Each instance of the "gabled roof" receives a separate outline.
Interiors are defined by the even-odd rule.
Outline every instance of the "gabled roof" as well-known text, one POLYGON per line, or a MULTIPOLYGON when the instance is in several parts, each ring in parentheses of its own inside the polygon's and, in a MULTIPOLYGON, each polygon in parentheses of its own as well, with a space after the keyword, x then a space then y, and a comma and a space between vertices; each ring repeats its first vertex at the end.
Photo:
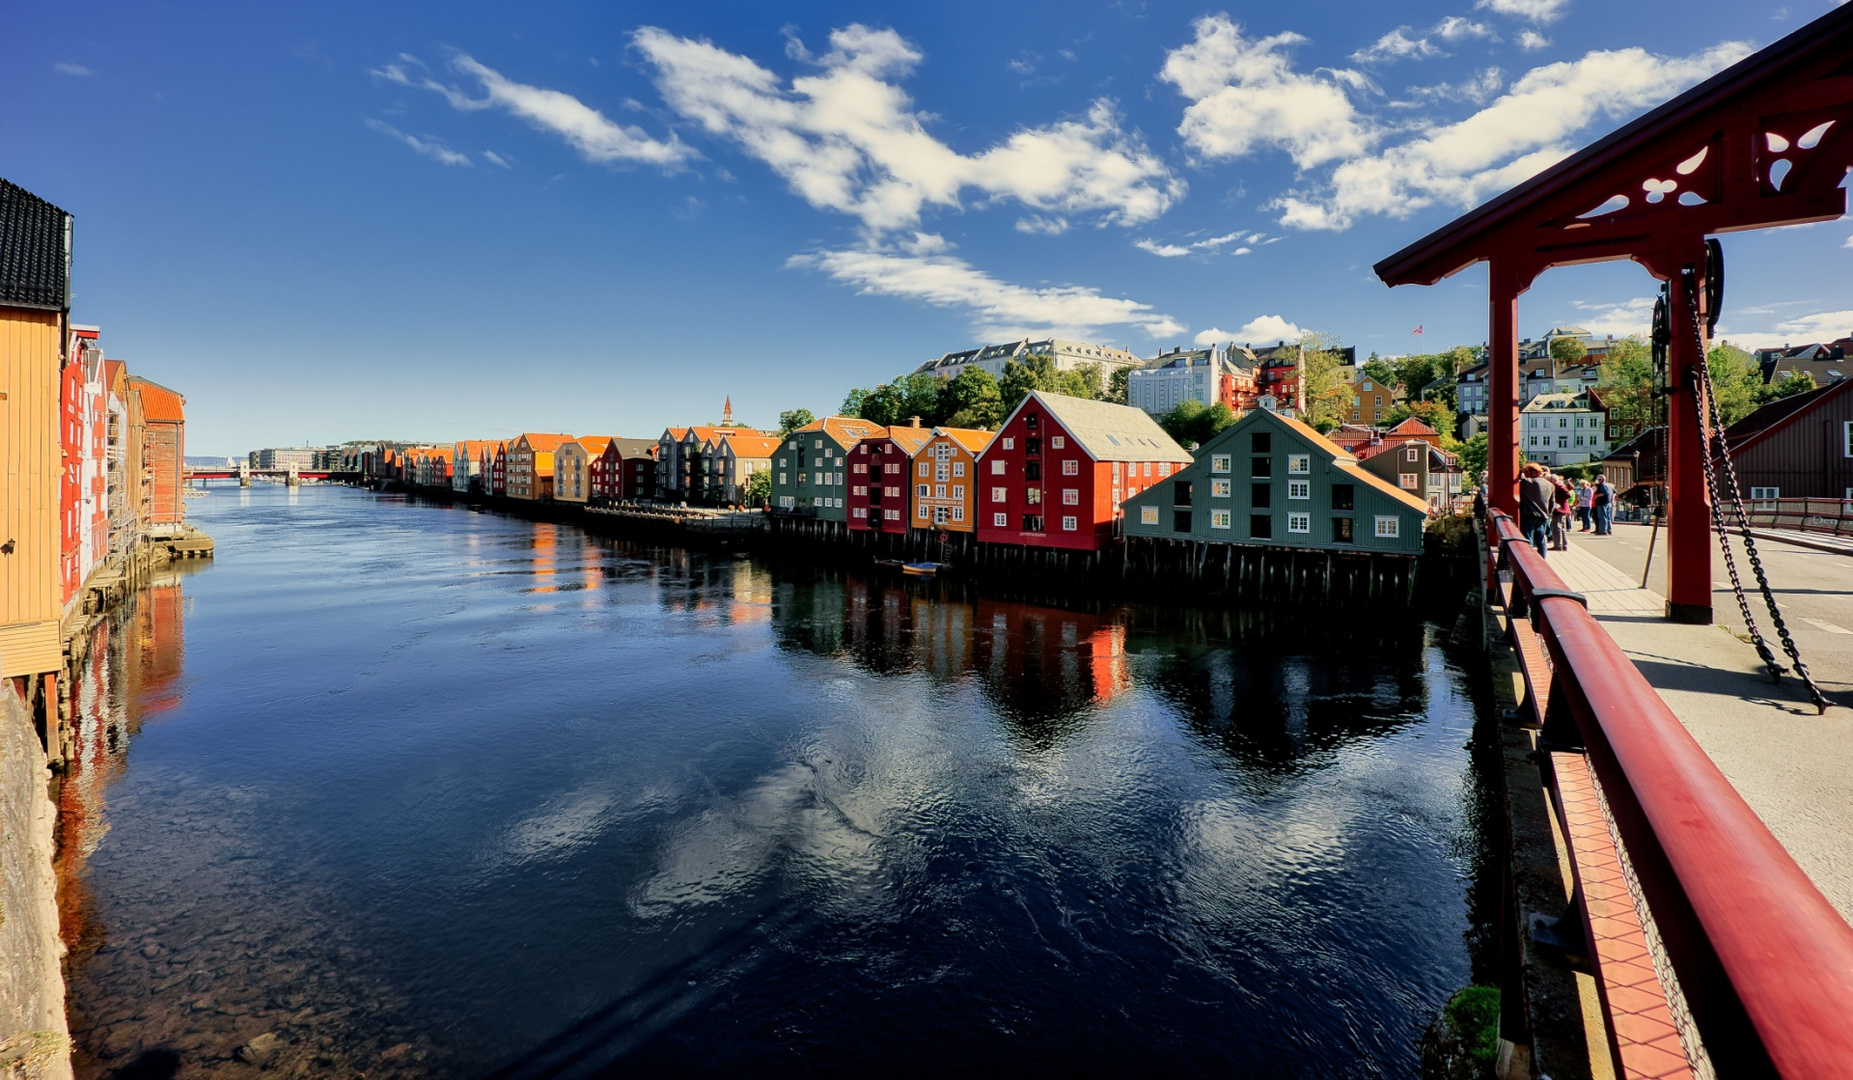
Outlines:
POLYGON ((823 433, 828 435, 840 445, 847 448, 860 440, 882 432, 882 426, 862 419, 832 415, 815 421, 796 430, 791 434, 810 433, 823 433))
POLYGON ((550 453, 556 450, 562 443, 572 440, 571 434, 557 433, 542 433, 528 432, 520 434, 514 442, 521 442, 525 441, 531 450, 537 453, 550 453))
POLYGON ((130 376, 129 385, 141 398, 143 419, 149 422, 163 422, 184 423, 184 397, 177 392, 137 376, 130 376))
POLYGON ((69 243, 70 214, 10 182, 0 179, 0 305, 64 311, 69 307, 68 271, 70 258, 69 243))
POLYGON ((982 452, 995 437, 996 432, 980 429, 956 428, 943 426, 932 429, 933 437, 946 436, 974 454, 982 452))
POLYGON ((608 445, 616 447, 616 453, 620 458, 627 459, 638 457, 654 458, 660 447, 658 439, 613 437, 608 445))
POLYGON ((771 457, 781 443, 782 439, 755 434, 736 434, 725 440, 725 444, 730 447, 734 456, 747 459, 762 459, 771 457))
POLYGON ((1386 436, 1432 436, 1440 434, 1437 430, 1416 418, 1412 416, 1407 418, 1387 431, 1386 436))
POLYGON ((1004 423, 1034 403, 1060 424, 1095 461, 1163 461, 1189 463, 1195 460, 1143 410, 1134 407, 1040 391, 1032 391, 1004 423))
POLYGON ((895 425, 885 429, 883 435, 905 451, 910 458, 933 439, 933 429, 922 427, 895 425))
POLYGON ((106 359, 104 363, 105 381, 106 385, 113 385, 118 379, 126 377, 126 363, 120 360, 106 359))
POLYGON ((485 452, 498 444, 493 440, 459 440, 453 447, 453 454, 457 448, 461 448, 467 457, 473 459, 480 457, 485 452))
POLYGON ((1726 429, 1724 439, 1732 454, 1736 455, 1782 428, 1799 421, 1810 413, 1853 388, 1853 380, 1840 380, 1820 388, 1771 402, 1754 411, 1726 429))
POLYGON ((601 455, 606 447, 613 439, 609 436, 582 436, 569 441, 578 445, 585 452, 588 457, 597 457, 601 455))
POLYGON ((1329 457, 1331 464, 1357 482, 1372 487, 1425 514, 1429 509, 1426 501, 1410 494, 1359 466, 1358 459, 1302 421, 1267 410, 1254 410, 1230 431, 1249 426, 1251 417, 1264 416, 1284 426, 1291 432, 1329 457))
MULTIPOLYGON (((664 435, 668 436, 675 441, 681 441, 688 433, 691 429, 688 427, 670 427, 665 429, 664 435)), ((662 437, 663 436, 658 436, 659 444, 662 437)))

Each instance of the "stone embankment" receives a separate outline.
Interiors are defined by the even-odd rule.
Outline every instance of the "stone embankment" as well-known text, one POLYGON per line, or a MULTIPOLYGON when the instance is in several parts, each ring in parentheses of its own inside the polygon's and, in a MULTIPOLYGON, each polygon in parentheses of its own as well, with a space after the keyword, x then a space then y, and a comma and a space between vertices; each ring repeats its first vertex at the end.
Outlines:
POLYGON ((72 1077, 61 965, 65 950, 61 941, 52 862, 56 811, 47 791, 51 772, 30 715, 9 682, 0 682, 0 1076, 60 1080, 72 1077))

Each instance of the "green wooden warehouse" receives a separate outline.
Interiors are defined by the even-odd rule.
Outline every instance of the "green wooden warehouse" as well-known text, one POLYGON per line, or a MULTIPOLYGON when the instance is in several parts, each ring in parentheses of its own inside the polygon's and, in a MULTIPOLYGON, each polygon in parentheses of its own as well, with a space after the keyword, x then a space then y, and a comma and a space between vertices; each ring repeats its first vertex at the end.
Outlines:
POLYGON ((884 432, 884 427, 858 418, 831 416, 816 421, 787 435, 774 452, 772 466, 772 514, 840 523, 847 523, 846 498, 849 492, 847 452, 862 439, 884 432))
POLYGON ((1428 507, 1422 499, 1362 469, 1355 458, 1301 421, 1257 408, 1196 451, 1193 465, 1123 502, 1126 537, 1251 546, 1414 556, 1421 554, 1428 507))

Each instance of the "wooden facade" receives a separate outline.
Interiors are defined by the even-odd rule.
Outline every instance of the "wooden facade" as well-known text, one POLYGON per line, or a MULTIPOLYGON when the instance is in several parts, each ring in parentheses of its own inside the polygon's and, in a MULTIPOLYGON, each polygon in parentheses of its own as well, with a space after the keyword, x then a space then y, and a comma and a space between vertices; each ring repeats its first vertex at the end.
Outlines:
POLYGON ((59 431, 59 381, 63 315, 57 311, 0 306, 0 459, 5 465, 5 483, 0 488, 0 677, 55 672, 61 665, 59 622, 61 610, 59 500, 62 478, 59 431))
POLYGON ((1145 413, 1136 408, 1036 391, 1020 403, 979 458, 977 539, 982 542, 1095 552, 1115 540, 1121 503, 1125 497, 1188 466, 1193 458, 1145 413))
POLYGON ((849 481, 847 501, 848 525, 851 530, 896 533, 904 533, 910 529, 914 457, 931 439, 931 429, 894 426, 858 442, 848 453, 849 481))
POLYGON ((180 394, 143 378, 130 376, 131 392, 140 398, 143 429, 142 449, 143 479, 141 520, 146 529, 175 528, 184 522, 184 399, 180 394))
POLYGON ((978 457, 992 440, 994 433, 985 430, 941 427, 933 430, 930 438, 916 457, 911 524, 913 528, 969 533, 976 530, 978 470, 978 457), (929 464, 927 473, 921 473, 920 464, 929 464))
POLYGON ((1125 536, 1227 544, 1417 555, 1421 552, 1428 506, 1420 497, 1362 469, 1353 457, 1300 421, 1263 409, 1254 411, 1201 447, 1192 466, 1125 501, 1125 536))
POLYGON ((859 440, 879 434, 882 426, 856 418, 832 416, 814 422, 787 435, 773 459, 773 512, 815 517, 825 521, 847 522, 848 454, 859 440))
POLYGON ((1807 498, 1853 499, 1853 380, 1841 380, 1825 387, 1767 404, 1727 429, 1725 436, 1744 499, 1807 498))
POLYGON ((580 504, 588 503, 593 495, 593 463, 599 460, 613 440, 608 436, 586 436, 562 442, 554 456, 553 498, 558 501, 580 504))
POLYGON ((656 494, 656 459, 660 445, 654 440, 618 437, 610 440, 597 459, 590 463, 592 498, 600 502, 637 501, 654 499, 656 494))
POLYGON ((553 497, 554 455, 560 445, 571 439, 571 435, 559 433, 523 433, 509 445, 506 460, 506 497, 534 501, 548 500, 553 497))

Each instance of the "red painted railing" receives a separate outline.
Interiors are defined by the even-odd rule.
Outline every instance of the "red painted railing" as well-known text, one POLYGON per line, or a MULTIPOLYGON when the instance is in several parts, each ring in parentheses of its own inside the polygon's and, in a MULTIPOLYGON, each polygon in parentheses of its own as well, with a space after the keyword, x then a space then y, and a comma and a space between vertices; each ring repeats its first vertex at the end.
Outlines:
POLYGON ((1552 663, 1543 735, 1567 741, 1580 736, 1707 1051, 1721 1077, 1853 1078, 1853 932, 1714 764, 1632 663, 1504 513, 1492 511, 1487 518, 1490 557, 1511 574, 1513 617, 1529 617, 1552 663))

